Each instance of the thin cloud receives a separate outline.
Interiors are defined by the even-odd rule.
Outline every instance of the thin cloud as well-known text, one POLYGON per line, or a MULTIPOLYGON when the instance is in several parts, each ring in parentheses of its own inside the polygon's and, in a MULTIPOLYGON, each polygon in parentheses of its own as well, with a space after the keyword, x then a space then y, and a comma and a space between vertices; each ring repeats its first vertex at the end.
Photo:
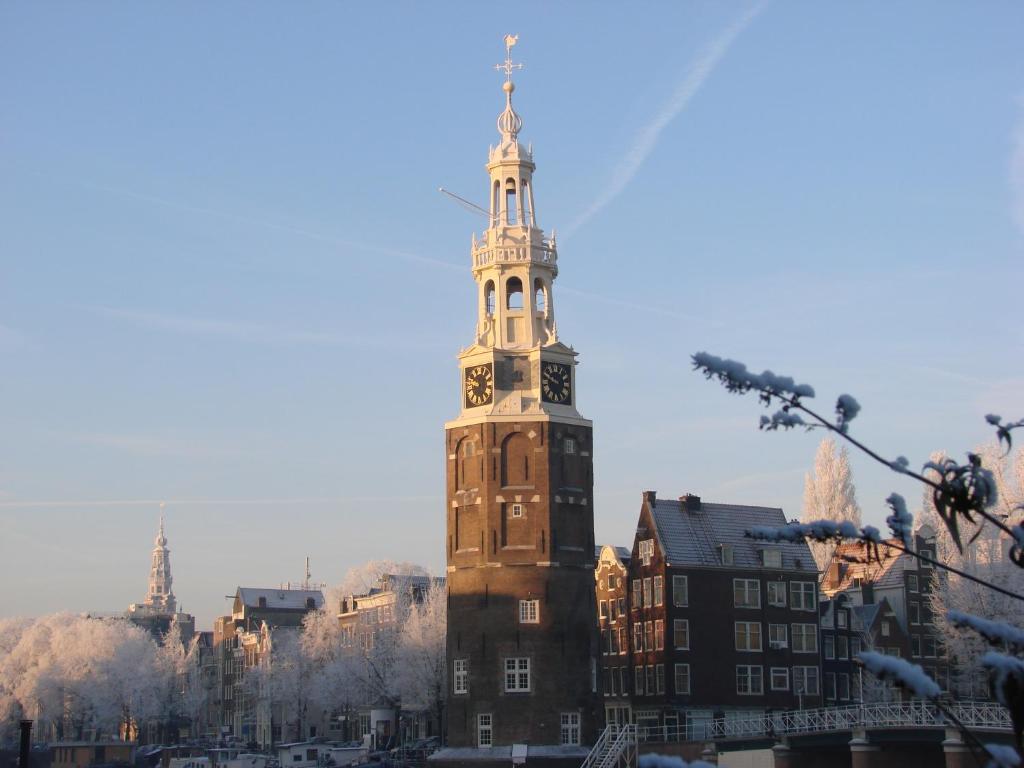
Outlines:
POLYGON ((257 506, 326 506, 347 504, 437 502, 441 497, 433 495, 412 496, 372 496, 326 497, 263 498, 227 499, 176 499, 172 498, 160 499, 96 499, 74 500, 61 499, 51 500, 14 500, 0 501, 0 508, 10 509, 49 508, 90 508, 159 506, 163 502, 168 509, 175 507, 257 506))
POLYGON ((251 455, 252 450, 212 445, 208 440, 188 440, 135 435, 134 434, 92 433, 63 433, 58 436, 73 443, 120 450, 130 454, 153 457, 179 457, 209 459, 222 458, 232 458, 251 455))
POLYGON ((679 86, 655 117, 640 133, 634 143, 614 171, 611 180, 602 193, 569 226, 563 234, 563 239, 571 236, 618 196, 634 177, 646 159, 654 149, 663 130, 684 110, 737 38, 762 10, 766 3, 762 2, 749 9, 722 33, 715 38, 702 50, 691 64, 679 86))

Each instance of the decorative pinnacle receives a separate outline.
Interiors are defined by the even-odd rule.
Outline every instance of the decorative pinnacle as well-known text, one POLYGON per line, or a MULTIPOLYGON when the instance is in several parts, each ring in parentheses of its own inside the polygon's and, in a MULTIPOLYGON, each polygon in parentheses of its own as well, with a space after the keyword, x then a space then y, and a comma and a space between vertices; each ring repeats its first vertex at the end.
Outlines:
POLYGON ((522 126, 522 120, 512 107, 511 95, 515 88, 511 78, 512 71, 523 68, 523 63, 513 63, 511 59, 511 48, 518 42, 518 35, 505 35, 504 41, 506 48, 506 57, 505 62, 494 66, 497 71, 504 71, 506 78, 502 87, 506 95, 506 106, 504 110, 499 116, 497 125, 504 141, 515 143, 522 126))

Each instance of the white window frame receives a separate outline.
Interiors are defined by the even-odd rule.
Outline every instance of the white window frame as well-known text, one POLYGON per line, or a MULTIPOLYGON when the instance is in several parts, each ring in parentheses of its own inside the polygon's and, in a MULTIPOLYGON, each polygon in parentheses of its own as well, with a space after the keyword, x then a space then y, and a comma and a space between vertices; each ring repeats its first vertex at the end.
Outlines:
POLYGON ((815 582, 796 581, 790 581, 790 605, 793 610, 810 611, 817 611, 816 596, 816 586, 815 582))
POLYGON ((850 658, 849 653, 849 638, 845 635, 836 635, 836 658, 840 660, 847 660, 850 658))
POLYGON ((659 651, 664 650, 664 622, 661 618, 654 621, 654 650, 659 651))
POLYGON ((719 544, 719 556, 722 565, 731 566, 734 564, 734 549, 732 544, 719 544))
POLYGON ((823 658, 827 660, 833 660, 836 658, 835 651, 835 635, 822 633, 822 646, 823 658))
POLYGON ((641 596, 641 588, 642 580, 637 578, 632 580, 631 587, 632 609, 636 610, 642 607, 641 596))
POLYGON ((734 607, 748 609, 757 609, 761 608, 761 598, 760 581, 756 579, 733 578, 733 585, 734 607), (737 591, 742 590, 745 600, 741 603, 738 598, 737 591), (753 603, 749 602, 752 590, 757 599, 753 603))
POLYGON ((493 745, 493 715, 489 713, 479 713, 477 716, 477 746, 480 748, 491 748, 493 745))
POLYGON ((735 650, 739 652, 761 652, 763 648, 763 642, 761 634, 761 622, 753 621, 734 621, 734 634, 735 650), (752 640, 756 634, 757 643, 755 648, 752 640), (741 637, 745 642, 741 643, 741 637))
POLYGON ((458 658, 453 660, 453 694, 457 695, 468 694, 469 690, 469 685, 468 658, 458 658))
POLYGON ((525 506, 521 503, 511 503, 511 509, 510 513, 512 518, 521 518, 524 516, 524 512, 525 506))
POLYGON ((634 668, 634 687, 635 695, 640 696, 645 695, 644 686, 645 677, 643 665, 636 665, 634 668))
POLYGON ((653 606, 662 606, 664 602, 664 583, 663 576, 658 575, 653 577, 653 606))
POLYGON ((758 665, 736 665, 736 691, 737 695, 746 696, 759 696, 764 694, 763 666, 758 665), (740 680, 746 678, 748 691, 741 690, 740 680), (754 690, 754 685, 755 679, 757 683, 757 690, 754 690), (753 673, 756 669, 756 675, 753 673))
POLYGON ((576 455, 577 451, 577 443, 574 437, 565 437, 563 443, 563 452, 567 455, 576 455))
POLYGON ((638 547, 638 555, 642 565, 649 566, 653 558, 654 550, 654 539, 639 540, 638 547))
POLYGON ((768 641, 770 649, 781 649, 788 648, 789 644, 788 624, 769 623, 768 641), (781 638, 772 636, 780 634, 781 629, 781 638))
POLYGON ((769 606, 782 607, 786 607, 787 603, 787 590, 785 581, 766 581, 767 601, 769 606), (777 593, 781 592, 781 596, 777 593))
POLYGON ((818 653, 818 628, 816 624, 806 623, 794 623, 791 627, 791 648, 793 653, 818 653), (806 641, 808 637, 813 638, 813 647, 806 647, 806 641))
POLYGON ((788 667, 771 667, 769 676, 770 680, 770 689, 773 691, 788 691, 790 688, 790 672, 788 667), (781 676, 781 680, 777 679, 781 676))
POLYGON ((560 714, 560 744, 564 746, 578 746, 580 743, 580 716, 579 712, 564 712, 560 714))
POLYGON ((690 644, 689 619, 673 619, 673 647, 677 650, 690 650, 690 644), (680 646, 680 634, 685 635, 685 644, 680 646), (682 634, 679 630, 682 629, 682 634))
POLYGON ((675 574, 672 577, 673 606, 678 607, 688 607, 688 579, 687 575, 675 574))
POLYGON ((846 610, 836 611, 836 626, 840 629, 844 629, 848 628, 849 623, 848 618, 848 614, 846 610))
POLYGON ((690 663, 676 663, 674 666, 674 690, 677 695, 687 695, 691 693, 690 663), (685 691, 680 684, 680 675, 682 672, 685 676, 685 691))
POLYGON ((820 678, 817 666, 794 666, 792 678, 793 684, 793 692, 803 695, 812 696, 820 695, 820 678), (808 679, 813 679, 814 685, 814 690, 809 690, 806 684, 808 679), (798 687, 798 677, 799 679, 800 687, 798 687))
POLYGON ((511 693, 529 692, 532 690, 531 661, 530 657, 506 657, 504 661, 504 692, 511 693))
POLYGON ((539 599, 519 600, 519 623, 524 624, 538 624, 540 611, 539 608, 539 599))
POLYGON ((665 692, 665 666, 663 663, 655 664, 655 674, 656 684, 655 689, 657 695, 663 695, 665 692))
POLYGON ((646 577, 642 579, 643 601, 643 607, 652 607, 653 603, 653 594, 652 577, 646 577))

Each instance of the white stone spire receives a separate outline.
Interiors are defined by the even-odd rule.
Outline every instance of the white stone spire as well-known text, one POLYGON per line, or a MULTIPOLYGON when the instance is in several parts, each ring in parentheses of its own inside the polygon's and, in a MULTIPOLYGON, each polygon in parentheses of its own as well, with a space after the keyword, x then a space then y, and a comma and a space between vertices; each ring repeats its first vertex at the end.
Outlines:
POLYGON ((172 580, 170 560, 170 551, 167 546, 167 541, 164 528, 164 505, 161 501, 158 533, 155 539, 152 554, 148 593, 144 604, 155 610, 172 614, 176 611, 176 602, 172 587, 172 580))

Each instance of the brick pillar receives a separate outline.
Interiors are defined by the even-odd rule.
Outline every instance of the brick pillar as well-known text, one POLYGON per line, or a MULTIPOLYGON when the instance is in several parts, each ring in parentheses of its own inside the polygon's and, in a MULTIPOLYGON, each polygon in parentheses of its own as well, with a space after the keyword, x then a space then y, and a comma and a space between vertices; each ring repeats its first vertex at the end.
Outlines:
POLYGON ((774 768, 795 768, 796 764, 795 755, 786 743, 783 741, 776 744, 772 747, 773 759, 774 768))
POLYGON ((854 729, 853 736, 849 743, 849 747, 851 755, 851 768, 877 768, 875 762, 880 751, 880 747, 871 744, 867 739, 866 732, 862 729, 854 729))
POLYGON ((975 764, 971 751, 964 743, 958 730, 954 728, 945 728, 945 734, 946 738, 942 743, 945 759, 945 768, 972 768, 975 764))

